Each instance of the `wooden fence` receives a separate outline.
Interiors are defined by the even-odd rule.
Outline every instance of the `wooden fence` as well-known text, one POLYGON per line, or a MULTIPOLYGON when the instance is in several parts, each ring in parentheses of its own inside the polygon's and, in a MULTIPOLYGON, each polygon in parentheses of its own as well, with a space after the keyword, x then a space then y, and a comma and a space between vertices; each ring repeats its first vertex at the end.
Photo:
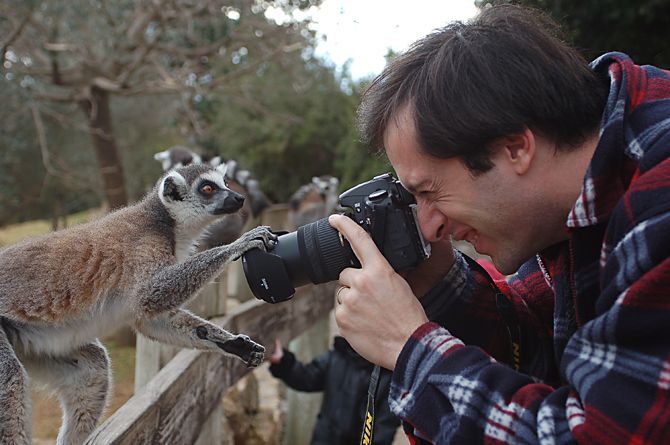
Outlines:
MULTIPOLYGON (((181 349, 164 367, 161 363, 161 350, 159 345, 138 336, 138 346, 135 395, 119 409, 90 436, 86 443, 99 445, 128 444, 192 444, 203 445, 213 443, 221 436, 222 397, 226 390, 250 370, 239 360, 214 353, 181 349)), ((210 320, 232 332, 245 334, 268 348, 270 354, 276 337, 285 344, 328 315, 333 307, 336 282, 298 287, 295 297, 290 301, 274 305, 251 298, 229 311, 225 311, 225 301, 232 279, 239 285, 241 273, 239 266, 231 268, 202 292, 191 309, 202 315, 225 312, 224 316, 215 317, 210 320)), ((269 217, 281 222, 282 209, 270 213, 269 217)), ((273 229, 282 223, 273 223, 273 229)))

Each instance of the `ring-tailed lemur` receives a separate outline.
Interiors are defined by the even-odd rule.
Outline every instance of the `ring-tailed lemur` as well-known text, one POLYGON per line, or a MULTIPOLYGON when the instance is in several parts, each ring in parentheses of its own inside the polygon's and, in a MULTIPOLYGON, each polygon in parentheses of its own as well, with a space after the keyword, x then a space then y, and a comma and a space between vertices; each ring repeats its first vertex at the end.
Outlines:
MULTIPOLYGON (((187 147, 183 146, 171 146, 168 150, 154 154, 154 158, 161 163, 164 171, 168 171, 168 170, 182 167, 194 163, 202 163, 202 158, 187 147)), ((214 165, 215 166, 221 163, 217 161, 214 165)))
POLYGON ((31 442, 30 400, 27 375, 59 393, 64 414, 57 444, 80 444, 95 429, 106 404, 110 383, 110 363, 106 350, 98 340, 124 325, 130 325, 151 339, 180 347, 220 352, 239 357, 250 366, 256 366, 263 361, 265 348, 243 335, 235 335, 181 308, 230 263, 252 248, 265 249, 277 239, 266 227, 258 227, 246 233, 230 245, 193 253, 193 242, 210 223, 241 208, 245 198, 227 188, 225 180, 225 165, 216 168, 207 164, 193 164, 165 174, 147 196, 137 204, 112 212, 103 219, 37 237, 0 250, 0 443, 26 444, 31 442))
POLYGON ((313 177, 311 183, 301 186, 289 199, 289 207, 288 216, 289 222, 294 230, 304 225, 311 223, 328 216, 339 209, 339 197, 338 192, 339 180, 335 177, 327 175, 313 177))
POLYGON ((233 215, 229 215, 215 222, 208 227, 198 241, 205 249, 231 243, 241 235, 250 217, 257 218, 261 212, 273 203, 262 193, 258 181, 254 179, 248 170, 241 169, 235 160, 225 160, 220 156, 210 158, 204 155, 200 156, 185 146, 173 146, 167 150, 154 155, 155 159, 161 162, 164 172, 169 170, 193 163, 208 163, 215 166, 225 162, 227 166, 227 176, 230 183, 229 187, 246 198, 245 203, 241 210, 233 215))

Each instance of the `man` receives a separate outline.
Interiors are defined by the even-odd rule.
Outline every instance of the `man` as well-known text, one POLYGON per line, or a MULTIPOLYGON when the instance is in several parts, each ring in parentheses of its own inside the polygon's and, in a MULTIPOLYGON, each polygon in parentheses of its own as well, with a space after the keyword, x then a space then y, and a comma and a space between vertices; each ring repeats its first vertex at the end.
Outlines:
POLYGON ((509 5, 486 9, 468 24, 455 23, 422 39, 393 61, 368 89, 359 110, 362 132, 373 150, 385 152, 402 183, 416 196, 421 233, 432 244, 433 255, 416 269, 400 275, 393 271, 364 231, 348 218, 333 216, 329 222, 349 240, 363 267, 343 270, 335 315, 342 334, 363 357, 394 371, 390 397, 391 410, 403 420, 412 443, 670 443, 670 207, 670 79, 667 72, 651 67, 637 67, 624 54, 610 53, 589 65, 561 39, 555 24, 539 13, 509 5), (492 283, 451 248, 451 239, 471 241, 479 253, 488 254, 502 274, 518 273, 508 282, 496 282, 507 298, 497 298, 492 283), (514 310, 504 309, 506 299, 514 310))

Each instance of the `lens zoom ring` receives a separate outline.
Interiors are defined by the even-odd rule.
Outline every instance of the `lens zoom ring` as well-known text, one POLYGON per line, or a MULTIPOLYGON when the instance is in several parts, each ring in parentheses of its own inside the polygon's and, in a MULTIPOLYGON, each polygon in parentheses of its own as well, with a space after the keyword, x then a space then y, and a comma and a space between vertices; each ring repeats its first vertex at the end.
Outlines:
POLYGON ((348 266, 345 257, 345 249, 341 244, 338 232, 328 223, 327 219, 322 219, 317 226, 317 236, 320 241, 321 253, 321 257, 327 270, 328 277, 328 281, 337 280, 341 271, 348 266))
POLYGON ((328 280, 323 270, 317 249, 315 243, 320 241, 316 239, 317 232, 316 234, 313 227, 318 224, 319 220, 315 223, 309 224, 302 227, 305 250, 308 256, 309 263, 317 280, 315 284, 326 283, 328 280))
POLYGON ((317 280, 316 284, 323 283, 335 280, 339 278, 339 273, 349 265, 345 259, 345 253, 343 248, 340 243, 338 232, 328 223, 327 219, 321 219, 314 223, 303 226, 305 250, 308 256, 309 263, 317 280))

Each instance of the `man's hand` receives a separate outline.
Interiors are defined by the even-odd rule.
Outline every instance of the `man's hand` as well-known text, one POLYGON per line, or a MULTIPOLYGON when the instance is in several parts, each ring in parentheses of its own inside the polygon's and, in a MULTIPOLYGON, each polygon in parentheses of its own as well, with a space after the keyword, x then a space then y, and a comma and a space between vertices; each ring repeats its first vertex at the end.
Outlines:
POLYGON ((428 320, 422 307, 406 280, 397 274, 379 251, 370 236, 351 219, 340 215, 332 215, 329 219, 330 224, 346 237, 362 266, 361 269, 348 268, 341 272, 339 282, 344 288, 339 292, 338 299, 340 303, 335 310, 335 317, 341 333, 358 353, 370 361, 392 370, 403 347, 413 332, 428 320))

